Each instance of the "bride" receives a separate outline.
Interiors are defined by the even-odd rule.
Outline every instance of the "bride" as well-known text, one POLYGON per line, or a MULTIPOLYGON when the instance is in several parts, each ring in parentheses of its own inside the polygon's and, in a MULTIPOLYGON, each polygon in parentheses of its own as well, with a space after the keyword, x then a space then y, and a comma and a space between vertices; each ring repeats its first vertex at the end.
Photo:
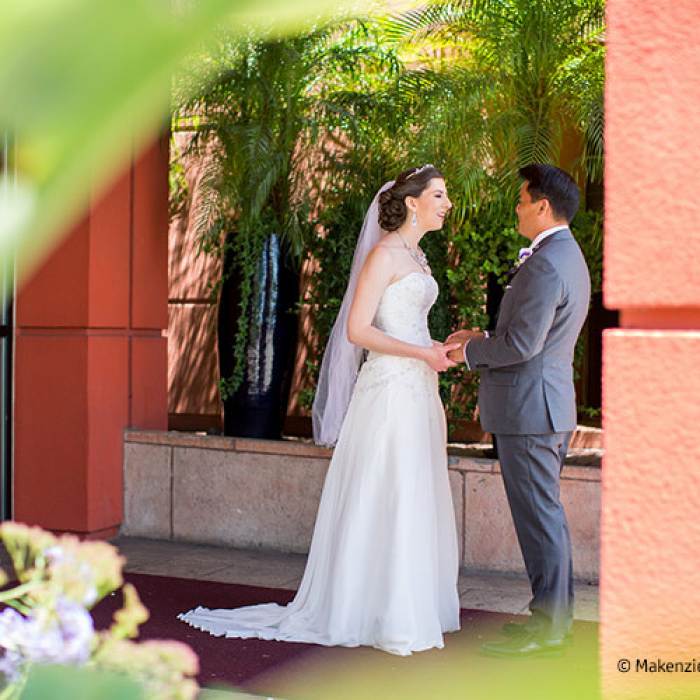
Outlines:
POLYGON ((368 645, 401 656, 443 645, 443 633, 459 630, 458 553, 455 522, 447 469, 445 414, 438 393, 437 373, 455 365, 445 355, 459 344, 444 344, 430 340, 427 315, 439 292, 419 243, 426 232, 440 229, 451 206, 442 174, 430 164, 405 171, 378 191, 368 211, 356 249, 347 291, 325 352, 313 409, 314 437, 319 444, 336 445, 324 485, 304 576, 294 600, 288 605, 263 604, 234 609, 196 609, 178 616, 182 621, 217 636, 277 640, 348 646, 368 645))

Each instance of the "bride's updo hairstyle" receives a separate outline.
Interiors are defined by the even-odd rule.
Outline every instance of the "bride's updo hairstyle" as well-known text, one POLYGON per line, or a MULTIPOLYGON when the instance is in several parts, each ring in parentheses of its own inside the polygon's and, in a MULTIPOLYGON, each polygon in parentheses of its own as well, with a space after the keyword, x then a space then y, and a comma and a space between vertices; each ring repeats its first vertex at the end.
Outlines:
POLYGON ((389 232, 397 230, 407 220, 408 210, 405 201, 406 196, 419 197, 426 188, 431 179, 444 177, 440 171, 432 165, 428 164, 421 167, 405 170, 398 175, 393 186, 379 195, 379 224, 382 229, 389 232))

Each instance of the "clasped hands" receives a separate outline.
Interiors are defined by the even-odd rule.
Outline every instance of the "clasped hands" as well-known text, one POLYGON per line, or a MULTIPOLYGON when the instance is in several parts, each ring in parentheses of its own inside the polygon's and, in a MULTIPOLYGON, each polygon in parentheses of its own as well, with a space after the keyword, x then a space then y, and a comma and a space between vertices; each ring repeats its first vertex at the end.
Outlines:
POLYGON ((479 337, 483 337, 483 333, 479 331, 463 329, 450 334, 443 344, 434 340, 431 348, 429 349, 426 361, 436 372, 441 372, 455 366, 460 363, 464 362, 464 346, 467 341, 473 338, 479 337))
POLYGON ((474 338, 480 338, 484 337, 484 333, 481 331, 464 329, 462 330, 456 331, 449 335, 445 342, 447 344, 459 343, 459 346, 457 350, 451 350, 448 354, 449 359, 455 362, 464 362, 464 347, 467 342, 474 338))

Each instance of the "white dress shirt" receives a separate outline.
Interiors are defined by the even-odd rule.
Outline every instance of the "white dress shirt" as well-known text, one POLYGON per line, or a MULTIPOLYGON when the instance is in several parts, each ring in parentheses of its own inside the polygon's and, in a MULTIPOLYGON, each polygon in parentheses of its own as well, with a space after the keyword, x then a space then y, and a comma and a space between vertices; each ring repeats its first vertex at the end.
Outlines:
MULTIPOLYGON (((553 227, 546 229, 538 234, 528 247, 520 249, 518 258, 520 264, 524 264, 529 256, 533 253, 535 248, 543 242, 547 238, 557 232, 562 230, 569 229, 568 225, 558 225, 553 227)), ((464 360, 467 369, 471 371, 466 351, 467 346, 471 340, 468 338, 463 347, 464 360)), ((484 330, 484 335, 487 339, 489 336, 489 332, 484 330)))
POLYGON ((543 242, 547 238, 557 232, 570 228, 566 225, 558 225, 547 229, 538 234, 528 247, 520 249, 519 258, 527 250, 527 258, 533 252, 535 248, 543 242))

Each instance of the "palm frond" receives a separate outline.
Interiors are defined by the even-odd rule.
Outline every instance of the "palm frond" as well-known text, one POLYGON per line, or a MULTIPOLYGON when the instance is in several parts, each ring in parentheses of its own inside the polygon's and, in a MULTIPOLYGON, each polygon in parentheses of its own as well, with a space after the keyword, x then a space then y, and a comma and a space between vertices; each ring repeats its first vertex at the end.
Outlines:
POLYGON ((446 31, 453 31, 464 23, 465 16, 469 11, 469 2, 448 0, 439 2, 431 2, 422 8, 414 9, 398 14, 390 15, 384 22, 384 30, 388 39, 395 41, 413 40, 428 36, 434 36, 446 31))

